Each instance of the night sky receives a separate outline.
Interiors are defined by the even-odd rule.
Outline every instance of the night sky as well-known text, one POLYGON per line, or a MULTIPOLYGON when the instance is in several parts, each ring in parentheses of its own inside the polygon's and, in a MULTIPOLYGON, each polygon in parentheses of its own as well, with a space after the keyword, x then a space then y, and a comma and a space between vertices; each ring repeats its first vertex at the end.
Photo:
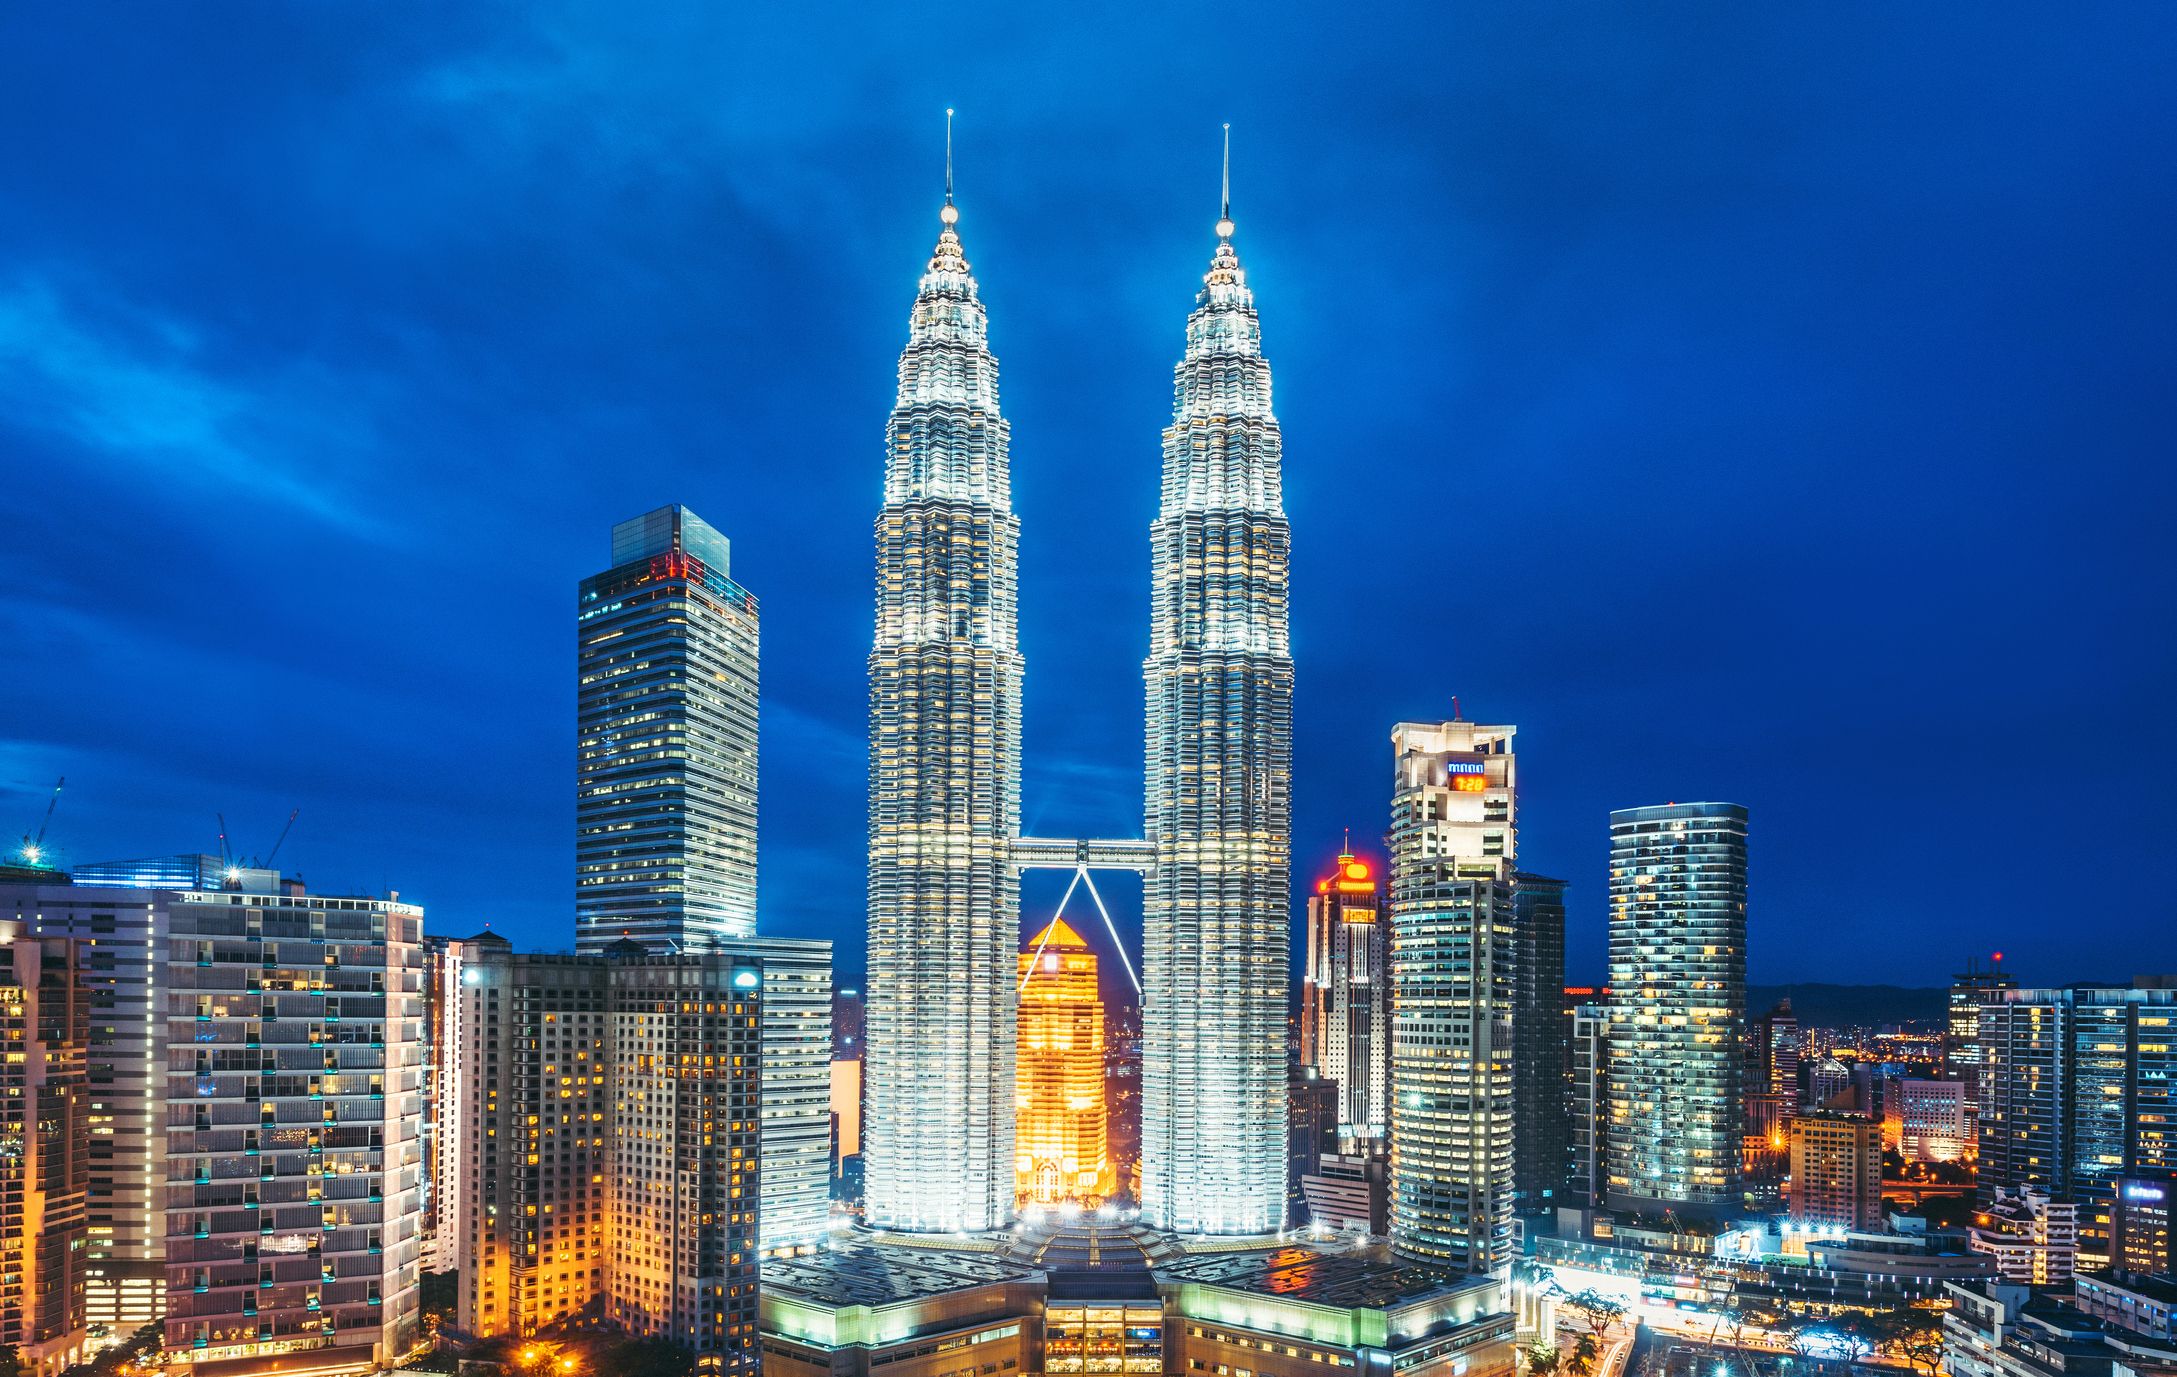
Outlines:
MULTIPOLYGON (((30 6, 0 21, 0 829, 11 843, 68 776, 50 838, 67 861, 217 848, 217 813, 258 854, 301 809, 279 861, 327 892, 402 891, 447 933, 491 924, 528 946, 571 942, 575 584, 607 563, 610 523, 679 500, 731 537, 734 575, 764 606, 762 908, 767 933, 836 937, 843 971, 861 963, 867 655, 884 424, 915 281, 938 228, 943 107, 958 106, 961 231, 992 316, 1023 536, 1027 831, 1137 833, 1150 519, 1184 320, 1213 244, 1219 122, 1234 123, 1234 211, 1275 374, 1295 550, 1297 882, 1386 827, 1392 722, 1464 714, 1519 725, 1521 863, 1570 880, 1572 975, 1601 974, 1608 809, 1716 798, 1752 809, 1752 977, 1927 984, 1996 947, 2029 982, 2177 967, 2172 909, 2177 343, 2176 9, 2163 6, 1539 5, 1521 2, 1342 16, 1325 5, 1138 6, 1039 22, 1012 6, 30 6)), ((1129 924, 1139 885, 1108 877, 1129 924)))

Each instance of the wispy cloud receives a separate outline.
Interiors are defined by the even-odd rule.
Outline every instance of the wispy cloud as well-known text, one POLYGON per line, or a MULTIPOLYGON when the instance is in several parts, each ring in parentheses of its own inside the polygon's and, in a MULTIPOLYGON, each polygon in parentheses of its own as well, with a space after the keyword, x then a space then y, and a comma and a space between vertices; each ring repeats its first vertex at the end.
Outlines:
POLYGON ((285 505, 357 534, 383 534, 328 472, 352 446, 353 418, 340 415, 322 381, 293 368, 283 377, 257 379, 223 375, 205 364, 201 335, 184 322, 123 306, 66 295, 45 278, 24 277, 0 286, 0 426, 58 434, 98 461, 154 469, 162 479, 285 505))

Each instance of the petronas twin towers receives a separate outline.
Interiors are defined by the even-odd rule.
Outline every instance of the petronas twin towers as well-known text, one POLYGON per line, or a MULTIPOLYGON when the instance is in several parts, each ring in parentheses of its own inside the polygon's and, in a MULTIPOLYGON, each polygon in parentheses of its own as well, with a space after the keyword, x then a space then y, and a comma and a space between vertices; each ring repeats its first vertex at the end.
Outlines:
POLYGON ((962 247, 948 176, 941 233, 918 287, 888 430, 884 506, 877 523, 877 614, 870 683, 866 1171, 870 1224, 925 1232, 1002 1226, 1015 1213, 1014 1072, 1020 869, 1038 854, 1110 858, 1145 872, 1143 1206, 1150 1223, 1184 1233, 1249 1234, 1280 1228, 1285 1208, 1287 955, 1289 943, 1292 665, 1288 645, 1290 529, 1281 506, 1281 443, 1256 311, 1234 245, 1228 204, 1175 374, 1175 414, 1163 434, 1162 503, 1153 528, 1143 839, 1056 843, 1019 836, 1022 657, 1017 637, 1019 519, 1011 510, 1008 447, 985 311, 962 247))

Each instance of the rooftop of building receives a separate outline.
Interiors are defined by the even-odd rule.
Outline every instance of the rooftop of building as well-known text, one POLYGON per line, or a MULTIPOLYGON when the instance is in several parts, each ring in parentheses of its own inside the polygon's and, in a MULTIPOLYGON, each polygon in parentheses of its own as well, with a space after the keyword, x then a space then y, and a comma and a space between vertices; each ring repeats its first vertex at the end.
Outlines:
POLYGON ((815 1254, 787 1259, 767 1259, 762 1265, 761 1284, 765 1291, 831 1307, 860 1306, 879 1307, 928 1298, 971 1288, 1035 1279, 1036 1269, 988 1252, 910 1244, 878 1236, 837 1242, 815 1254))
POLYGON ((1316 1246, 1289 1245, 1240 1251, 1191 1253, 1157 1267, 1158 1276, 1166 1280, 1222 1287, 1280 1299, 1344 1309, 1388 1309, 1429 1296, 1455 1292, 1475 1281, 1429 1266, 1400 1260, 1381 1247, 1363 1247, 1335 1253, 1316 1246))
POLYGON ((1088 945, 1085 939, 1070 925, 1061 918, 1055 916, 1028 944, 1033 950, 1038 951, 1048 948, 1087 950, 1088 945))
POLYGON ((2081 1275, 2078 1279, 2080 1286, 2096 1286, 2125 1291, 2160 1303, 2177 1305, 2177 1277, 2169 1274, 2145 1274, 2119 1271, 2110 1273, 2081 1275))
POLYGON ((1180 1249, 1171 1237, 1141 1224, 1084 1219, 1068 1220, 1061 1216, 1023 1224, 999 1248, 999 1254, 1011 1260, 1046 1271, 1146 1271, 1181 1257, 1180 1249))

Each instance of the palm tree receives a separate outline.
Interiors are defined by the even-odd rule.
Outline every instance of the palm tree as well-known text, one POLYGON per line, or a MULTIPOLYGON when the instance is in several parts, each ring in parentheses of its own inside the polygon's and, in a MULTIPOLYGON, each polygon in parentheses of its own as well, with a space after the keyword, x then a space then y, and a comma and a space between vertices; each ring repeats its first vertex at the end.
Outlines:
POLYGON ((1599 1341, 1596 1335, 1589 1333, 1579 1335, 1570 1358, 1565 1361, 1564 1370, 1571 1377, 1591 1377, 1600 1351, 1599 1341))

